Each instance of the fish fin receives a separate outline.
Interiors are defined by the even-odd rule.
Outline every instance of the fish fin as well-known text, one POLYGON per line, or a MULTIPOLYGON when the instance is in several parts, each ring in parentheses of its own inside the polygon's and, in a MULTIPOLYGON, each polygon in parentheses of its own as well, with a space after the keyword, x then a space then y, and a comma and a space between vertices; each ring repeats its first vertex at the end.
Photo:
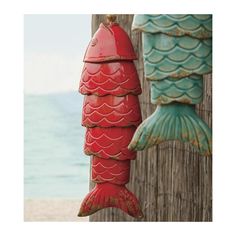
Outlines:
POLYGON ((143 150, 160 143, 164 141, 173 140, 178 140, 184 142, 189 142, 194 148, 198 150, 201 155, 208 156, 212 154, 212 137, 211 130, 208 126, 196 113, 193 105, 178 103, 172 103, 168 104, 159 106, 153 114, 145 120, 143 122, 137 129, 128 147, 131 150, 143 150))
POLYGON ((93 214, 99 210, 103 209, 104 208, 113 207, 118 208, 122 210, 131 216, 137 218, 142 218, 143 214, 141 210, 139 202, 133 193, 128 190, 125 186, 126 185, 118 185, 109 183, 105 182, 107 183, 97 183, 95 187, 92 190, 85 198, 82 203, 80 209, 78 216, 87 216, 93 214))

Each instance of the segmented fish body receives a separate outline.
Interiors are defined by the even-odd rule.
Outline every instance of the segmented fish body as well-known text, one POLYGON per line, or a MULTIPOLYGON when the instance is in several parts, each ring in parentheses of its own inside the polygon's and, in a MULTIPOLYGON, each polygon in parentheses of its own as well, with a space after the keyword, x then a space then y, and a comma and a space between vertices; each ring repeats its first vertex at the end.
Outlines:
POLYGON ((158 105, 156 111, 139 126, 129 146, 133 150, 141 150, 162 142, 168 140, 172 140, 176 139, 185 142, 189 142, 203 155, 211 155, 212 151, 212 143, 211 131, 204 121, 196 114, 194 105, 200 103, 203 98, 203 75, 212 72, 212 15, 159 15, 135 15, 132 27, 133 29, 142 31, 144 66, 146 79, 150 81, 151 91, 151 102, 158 105))
POLYGON ((141 208, 137 199, 125 186, 129 181, 130 169, 130 160, 136 159, 136 152, 128 149, 129 144, 137 127, 141 122, 141 114, 138 97, 141 92, 141 88, 136 69, 132 61, 136 58, 131 42, 126 33, 122 30, 118 24, 110 22, 108 25, 101 24, 98 30, 93 37, 87 49, 84 60, 85 62, 81 78, 79 89, 80 93, 85 94, 84 99, 82 119, 82 125, 87 128, 85 139, 84 151, 86 155, 90 155, 92 159, 91 168, 92 166, 91 180, 97 184, 86 197, 83 201, 80 209, 79 216, 85 216, 90 215, 99 210, 108 207, 115 207, 121 209, 130 215, 138 218, 142 216, 141 208))
POLYGON ((82 74, 81 79, 79 91, 83 94, 89 95, 94 94, 92 95, 103 96, 111 94, 111 90, 114 96, 123 96, 129 94, 137 95, 141 93, 141 88, 136 69, 134 66, 132 61, 118 61, 114 62, 106 62, 98 64, 99 63, 85 63, 82 74))

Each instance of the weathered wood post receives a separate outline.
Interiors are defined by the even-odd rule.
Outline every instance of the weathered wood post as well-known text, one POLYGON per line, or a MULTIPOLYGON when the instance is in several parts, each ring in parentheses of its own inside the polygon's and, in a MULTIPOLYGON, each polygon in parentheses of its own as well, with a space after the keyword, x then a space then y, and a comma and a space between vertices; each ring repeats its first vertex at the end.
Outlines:
MULTIPOLYGON (((200 156, 189 144, 176 141, 168 141, 144 151, 139 152, 136 160, 131 163, 131 176, 128 188, 137 195, 140 201, 144 216, 140 221, 212 221, 212 158, 208 157, 200 156)), ((133 45, 138 57, 136 64, 143 92, 139 98, 140 100, 143 120, 151 114, 152 114, 156 107, 150 103, 150 87, 148 83, 144 78, 141 34, 138 32, 131 32, 131 26, 134 15, 117 15, 117 21, 126 31, 132 39, 133 45)), ((204 98, 202 103, 196 106, 197 112, 203 120, 205 120, 210 127, 212 126, 212 87, 211 74, 205 76, 204 83, 204 98)), ((109 208, 100 211, 89 217, 91 221, 139 221, 127 215, 117 209, 109 208)), ((92 35, 96 31, 100 23, 105 20, 105 15, 92 15, 92 35)))

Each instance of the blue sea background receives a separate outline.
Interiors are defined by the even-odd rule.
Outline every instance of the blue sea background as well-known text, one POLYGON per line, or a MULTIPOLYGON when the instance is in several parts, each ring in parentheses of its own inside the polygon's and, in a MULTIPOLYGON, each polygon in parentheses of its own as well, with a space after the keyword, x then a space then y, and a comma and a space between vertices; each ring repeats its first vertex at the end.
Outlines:
POLYGON ((83 96, 76 92, 61 93, 42 95, 36 95, 24 94, 24 181, 25 187, 24 189, 25 199, 42 199, 46 198, 81 199, 85 196, 89 189, 89 157, 84 155, 83 151, 85 128, 81 126, 81 120, 83 96))

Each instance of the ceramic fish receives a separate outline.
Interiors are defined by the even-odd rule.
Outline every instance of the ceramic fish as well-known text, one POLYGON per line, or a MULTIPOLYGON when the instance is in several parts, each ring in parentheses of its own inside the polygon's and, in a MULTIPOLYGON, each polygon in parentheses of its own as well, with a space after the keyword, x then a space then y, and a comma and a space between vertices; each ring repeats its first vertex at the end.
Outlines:
POLYGON ((87 128, 84 149, 85 154, 91 156, 91 164, 92 170, 91 177, 92 181, 96 183, 95 187, 90 191, 83 201, 79 212, 79 216, 85 216, 90 215, 101 209, 108 207, 115 207, 120 209, 132 216, 137 218, 142 217, 142 213, 139 202, 135 195, 127 189, 125 185, 129 182, 130 168, 130 161, 136 159, 136 152, 128 150, 128 146, 132 138, 137 126, 141 123, 141 114, 138 97, 141 92, 141 88, 136 69, 132 61, 136 58, 130 39, 125 32, 117 23, 110 22, 107 24, 101 24, 98 30, 93 37, 87 49, 84 60, 85 64, 82 73, 79 90, 85 96, 84 101, 82 119, 82 125, 87 128))
POLYGON ((132 26, 133 30, 138 30, 142 31, 144 66, 145 75, 146 79, 150 81, 151 91, 151 102, 158 105, 156 111, 141 124, 136 131, 132 140, 129 146, 130 150, 142 150, 167 140, 179 140, 183 142, 189 142, 194 147, 203 155, 211 155, 212 151, 212 137, 211 130, 207 125, 195 112, 195 105, 201 102, 203 98, 203 75, 212 72, 212 15, 162 15, 135 15, 132 26))

